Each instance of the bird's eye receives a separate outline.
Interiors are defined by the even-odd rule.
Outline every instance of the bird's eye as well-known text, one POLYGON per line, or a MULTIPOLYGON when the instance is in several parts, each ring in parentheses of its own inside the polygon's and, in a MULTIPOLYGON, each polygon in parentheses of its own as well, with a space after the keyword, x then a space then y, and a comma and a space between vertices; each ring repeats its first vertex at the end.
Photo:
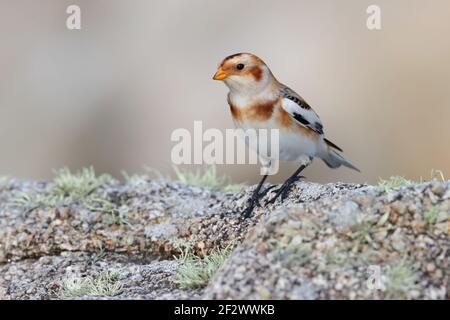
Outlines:
POLYGON ((240 64, 242 63, 238 64, 237 63, 236 67, 238 70, 242 70, 244 68, 244 64, 240 64))

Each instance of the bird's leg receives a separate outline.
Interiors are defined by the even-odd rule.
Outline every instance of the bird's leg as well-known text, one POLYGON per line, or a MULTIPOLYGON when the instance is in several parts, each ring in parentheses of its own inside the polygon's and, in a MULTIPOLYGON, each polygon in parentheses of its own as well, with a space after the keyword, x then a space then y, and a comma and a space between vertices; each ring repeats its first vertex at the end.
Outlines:
POLYGON ((266 202, 266 204, 273 203, 275 202, 277 198, 281 196, 282 201, 286 198, 293 183, 303 177, 298 175, 309 165, 307 164, 302 164, 283 184, 280 188, 276 190, 276 194, 273 198, 266 202))
POLYGON ((248 218, 252 212, 255 206, 259 205, 259 200, 262 196, 266 194, 268 190, 267 190, 263 192, 261 196, 260 191, 268 175, 264 175, 262 179, 257 186, 249 200, 249 203, 247 207, 244 212, 244 218, 248 218))
POLYGON ((272 185, 272 186, 267 187, 264 191, 260 192, 259 197, 259 199, 263 198, 269 191, 275 187, 276 187, 276 185, 272 185))
POLYGON ((281 187, 276 190, 276 193, 274 197, 268 201, 267 202, 266 204, 271 204, 275 203, 276 199, 278 199, 281 195, 281 200, 283 201, 287 196, 293 183, 297 181, 300 177, 296 175, 295 176, 293 175, 285 181, 281 187))

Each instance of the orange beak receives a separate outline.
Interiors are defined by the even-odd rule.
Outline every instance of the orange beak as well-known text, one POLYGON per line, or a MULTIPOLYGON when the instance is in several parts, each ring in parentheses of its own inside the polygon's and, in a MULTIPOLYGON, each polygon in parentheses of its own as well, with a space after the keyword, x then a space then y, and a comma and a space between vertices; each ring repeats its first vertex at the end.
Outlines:
POLYGON ((214 80, 223 80, 227 78, 228 76, 228 74, 220 67, 217 71, 213 77, 214 80))

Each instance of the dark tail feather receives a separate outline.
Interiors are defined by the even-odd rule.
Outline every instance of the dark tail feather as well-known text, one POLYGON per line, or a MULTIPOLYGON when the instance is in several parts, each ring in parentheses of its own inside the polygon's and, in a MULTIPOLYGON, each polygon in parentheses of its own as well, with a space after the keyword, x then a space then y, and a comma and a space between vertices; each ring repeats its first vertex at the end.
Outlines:
POLYGON ((329 146, 341 152, 343 152, 343 150, 338 146, 332 142, 325 138, 324 139, 325 143, 329 146))

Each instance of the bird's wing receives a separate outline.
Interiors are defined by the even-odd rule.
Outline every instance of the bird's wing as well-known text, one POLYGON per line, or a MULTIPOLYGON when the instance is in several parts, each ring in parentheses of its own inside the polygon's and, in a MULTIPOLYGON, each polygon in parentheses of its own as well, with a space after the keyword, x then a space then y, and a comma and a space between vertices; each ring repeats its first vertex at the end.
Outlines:
MULTIPOLYGON (((282 108, 294 119, 301 125, 312 130, 316 132, 322 136, 324 136, 323 126, 319 117, 303 98, 294 91, 285 85, 281 85, 279 96, 282 98, 281 103, 282 108)), ((332 142, 325 138, 324 139, 326 144, 339 151, 343 151, 341 148, 332 142)))
POLYGON ((281 107, 293 117, 299 124, 316 132, 321 135, 323 135, 323 126, 319 117, 303 98, 291 89, 286 86, 282 85, 280 89, 280 96, 282 99, 281 107))

